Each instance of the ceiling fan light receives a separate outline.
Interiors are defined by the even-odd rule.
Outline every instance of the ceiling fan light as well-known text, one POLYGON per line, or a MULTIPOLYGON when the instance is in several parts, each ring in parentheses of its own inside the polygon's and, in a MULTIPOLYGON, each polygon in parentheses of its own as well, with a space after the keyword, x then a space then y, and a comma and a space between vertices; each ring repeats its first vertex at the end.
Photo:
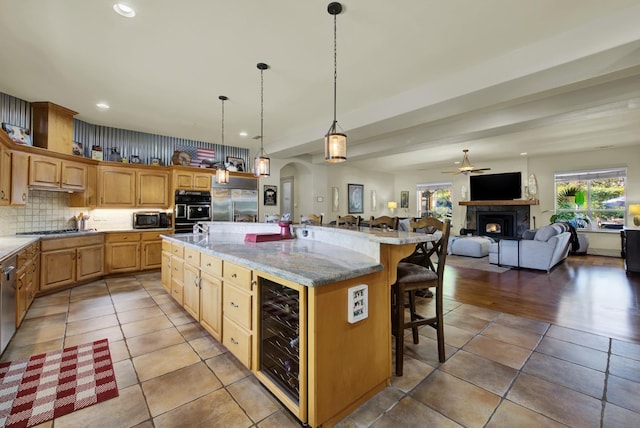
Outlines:
POLYGON ((346 152, 347 148, 347 138, 346 134, 334 132, 330 132, 325 137, 325 161, 332 163, 338 163, 343 162, 347 160, 346 152))

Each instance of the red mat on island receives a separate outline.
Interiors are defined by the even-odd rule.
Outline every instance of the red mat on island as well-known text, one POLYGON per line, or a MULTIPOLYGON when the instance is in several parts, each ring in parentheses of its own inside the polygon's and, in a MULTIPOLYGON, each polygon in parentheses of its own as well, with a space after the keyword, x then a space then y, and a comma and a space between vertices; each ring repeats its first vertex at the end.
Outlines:
POLYGON ((245 235, 245 242, 257 242, 276 241, 284 239, 281 234, 277 233, 249 233, 245 235))

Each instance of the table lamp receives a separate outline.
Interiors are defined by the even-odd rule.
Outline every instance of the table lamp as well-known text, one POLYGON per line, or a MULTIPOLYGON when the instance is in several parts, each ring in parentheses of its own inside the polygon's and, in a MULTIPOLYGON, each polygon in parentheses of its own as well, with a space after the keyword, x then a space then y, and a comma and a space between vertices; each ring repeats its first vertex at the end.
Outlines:
POLYGON ((629 206, 629 214, 634 216, 633 220, 635 225, 636 226, 640 226, 640 204, 633 204, 629 206))
POLYGON ((393 201, 389 201, 387 205, 388 209, 391 211, 392 215, 397 207, 397 202, 393 201))

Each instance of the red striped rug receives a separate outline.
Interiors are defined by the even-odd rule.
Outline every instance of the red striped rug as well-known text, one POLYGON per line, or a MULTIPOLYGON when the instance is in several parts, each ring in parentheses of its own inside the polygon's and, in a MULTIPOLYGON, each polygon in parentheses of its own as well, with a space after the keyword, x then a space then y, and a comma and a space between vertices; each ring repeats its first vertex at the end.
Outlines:
POLYGON ((0 364, 0 427, 23 428, 30 427, 119 395, 112 363, 107 338, 94 342, 34 356, 28 358, 0 364))

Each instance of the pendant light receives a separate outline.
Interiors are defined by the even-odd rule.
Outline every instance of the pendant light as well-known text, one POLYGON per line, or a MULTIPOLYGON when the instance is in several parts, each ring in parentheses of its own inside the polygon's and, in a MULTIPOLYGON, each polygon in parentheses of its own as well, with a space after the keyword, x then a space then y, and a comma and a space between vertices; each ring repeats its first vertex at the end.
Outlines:
POLYGON ((346 134, 337 131, 336 109, 337 89, 337 21, 336 16, 342 12, 342 5, 336 1, 329 4, 327 9, 329 14, 333 15, 334 19, 334 106, 334 114, 333 121, 325 137, 325 161, 332 163, 336 163, 343 162, 347 160, 346 154, 347 138, 346 134))
MULTIPOLYGON (((219 184, 229 184, 229 172, 226 168, 224 162, 220 162, 217 167, 216 172, 216 182, 219 184)), ((224 102, 229 98, 222 95, 218 97, 221 101, 222 109, 222 114, 221 141, 221 145, 224 146, 224 102)))
POLYGON ((256 156, 254 166, 254 175, 257 177, 261 177, 270 176, 270 159, 264 155, 263 138, 263 101, 264 97, 263 82, 263 74, 264 70, 268 69, 268 65, 264 63, 258 63, 256 67, 260 70, 261 82, 261 95, 260 130, 260 153, 256 156))

